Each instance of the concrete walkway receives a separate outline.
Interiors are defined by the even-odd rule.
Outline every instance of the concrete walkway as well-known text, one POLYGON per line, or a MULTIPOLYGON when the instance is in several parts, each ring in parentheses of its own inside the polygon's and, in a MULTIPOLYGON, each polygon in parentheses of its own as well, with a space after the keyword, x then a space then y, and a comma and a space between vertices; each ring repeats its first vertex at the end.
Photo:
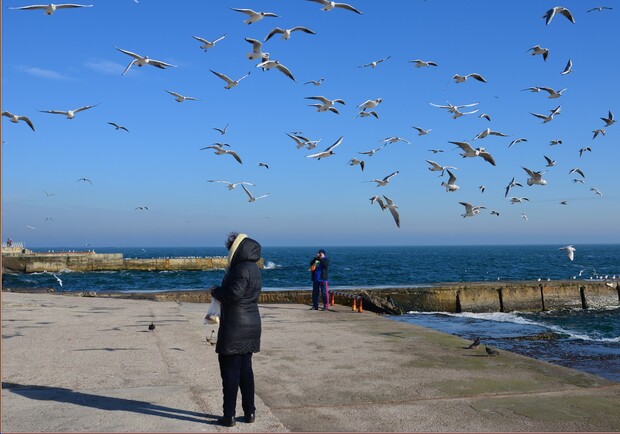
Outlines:
POLYGON ((312 311, 300 304, 269 304, 260 306, 263 323, 262 351, 254 356, 257 396, 257 418, 255 424, 245 424, 240 417, 235 428, 218 427, 215 419, 221 415, 221 383, 215 350, 206 340, 214 327, 202 325, 207 306, 202 304, 145 301, 38 294, 2 293, 2 432, 204 432, 227 431, 254 432, 311 431, 620 431, 620 383, 502 351, 498 357, 488 357, 482 347, 465 351, 463 339, 367 313, 353 313, 349 307, 335 305, 332 312, 312 311), (146 329, 152 320, 157 327, 152 333, 146 329))

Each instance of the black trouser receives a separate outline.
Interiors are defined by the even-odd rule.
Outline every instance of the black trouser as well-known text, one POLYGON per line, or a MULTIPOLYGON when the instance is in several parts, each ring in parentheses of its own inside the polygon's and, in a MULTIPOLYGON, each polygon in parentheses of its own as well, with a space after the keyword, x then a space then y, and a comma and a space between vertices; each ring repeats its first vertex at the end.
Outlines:
POLYGON ((255 392, 254 377, 252 367, 252 353, 230 355, 218 354, 219 363, 223 386, 223 416, 227 418, 235 418, 236 410, 237 392, 240 388, 242 397, 242 407, 245 414, 255 414, 254 396, 255 392))

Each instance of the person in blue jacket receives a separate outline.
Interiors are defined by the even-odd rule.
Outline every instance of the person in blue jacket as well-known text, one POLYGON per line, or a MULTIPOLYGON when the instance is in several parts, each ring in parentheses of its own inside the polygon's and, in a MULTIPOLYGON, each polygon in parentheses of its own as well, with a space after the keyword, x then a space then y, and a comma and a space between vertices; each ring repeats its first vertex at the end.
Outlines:
POLYGON ((312 310, 318 310, 319 300, 319 291, 321 294, 325 310, 329 310, 328 272, 329 264, 329 260, 326 256, 326 251, 322 249, 317 252, 315 257, 310 262, 311 279, 313 283, 312 302, 312 310))

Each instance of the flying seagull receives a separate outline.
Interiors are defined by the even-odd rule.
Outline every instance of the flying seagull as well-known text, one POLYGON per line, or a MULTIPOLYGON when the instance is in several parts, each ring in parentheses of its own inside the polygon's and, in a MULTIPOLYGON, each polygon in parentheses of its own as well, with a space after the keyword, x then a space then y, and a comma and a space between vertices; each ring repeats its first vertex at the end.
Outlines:
POLYGON ((91 185, 93 184, 91 180, 89 178, 83 177, 79 179, 76 182, 82 181, 90 183, 91 185))
POLYGON ((568 258, 572 261, 574 260, 574 254, 576 250, 572 245, 568 245, 560 248, 557 250, 564 250, 566 253, 568 258))
POLYGON ((579 154, 580 158, 582 157, 583 153, 587 151, 590 152, 593 150, 590 147, 586 146, 587 147, 584 147, 579 150, 579 154))
POLYGON ((262 63, 264 61, 269 60, 269 53, 262 52, 262 43, 255 39, 249 38, 245 38, 245 41, 251 43, 253 48, 251 53, 247 53, 247 58, 250 60, 260 59, 262 63))
POLYGON ((556 165, 556 161, 544 155, 543 156, 547 162, 546 167, 552 167, 556 165))
POLYGON ((456 169, 456 167, 452 166, 442 166, 435 162, 431 160, 424 160, 432 166, 427 169, 430 171, 438 171, 442 172, 440 176, 443 176, 446 169, 456 169))
POLYGON ((336 142, 327 148, 322 152, 317 153, 315 154, 307 155, 306 158, 317 158, 318 161, 322 158, 326 158, 330 156, 335 154, 334 149, 341 144, 343 140, 343 136, 341 136, 336 142))
POLYGON ((411 127, 415 129, 418 131, 418 135, 421 136, 429 134, 432 129, 429 129, 425 130, 419 127, 413 126, 411 127))
POLYGON ((350 166, 359 165, 360 165, 362 171, 364 171, 365 164, 364 160, 360 160, 356 158, 352 158, 348 163, 350 166))
POLYGON ((369 151, 362 152, 358 152, 358 154, 368 155, 369 157, 373 156, 373 155, 387 145, 385 143, 384 145, 377 148, 373 149, 369 151))
POLYGON ((366 117, 373 116, 377 119, 379 119, 379 117, 376 111, 371 111, 367 112, 363 110, 359 112, 358 112, 356 116, 357 117, 366 117))
POLYGON ((526 197, 511 197, 510 200, 511 205, 519 203, 523 203, 524 201, 528 201, 530 200, 526 197))
POLYGON ((569 59, 561 75, 566 75, 572 72, 572 61, 573 60, 569 59))
POLYGON ((357 66, 360 68, 369 67, 376 68, 376 66, 380 63, 385 61, 391 58, 391 56, 387 56, 387 57, 365 64, 357 66))
POLYGON ((399 174, 399 171, 395 171, 382 179, 375 179, 367 182, 375 182, 377 183, 376 187, 380 187, 385 186, 390 182, 391 178, 399 174))
POLYGON ((391 136, 393 137, 388 137, 380 141, 381 142, 385 142, 386 144, 395 143, 401 141, 408 144, 412 144, 409 141, 403 138, 395 136, 391 136))
POLYGON ((276 34, 282 34, 282 39, 289 40, 293 31, 299 31, 310 34, 317 34, 311 30, 306 27, 301 26, 297 26, 292 28, 286 29, 282 29, 278 27, 274 28, 266 37, 263 41, 267 41, 276 34))
POLYGON ((415 63, 414 67, 418 68, 432 66, 438 66, 437 63, 436 63, 432 61, 425 61, 418 59, 414 60, 410 60, 407 62, 414 63, 415 63))
POLYGON ((197 99, 193 97, 189 96, 184 96, 178 93, 172 91, 166 90, 165 89, 165 91, 176 98, 174 99, 178 102, 191 101, 197 101, 197 99))
POLYGON ((260 167, 265 167, 266 169, 270 169, 269 168, 268 164, 267 164, 263 162, 259 162, 258 165, 260 167))
POLYGON ((503 133, 495 131, 493 131, 489 128, 486 128, 486 129, 476 135, 473 139, 473 140, 486 138, 490 135, 493 135, 503 137, 507 137, 507 135, 503 133))
POLYGON ((448 182, 443 182, 442 181, 441 186, 445 186, 446 192, 453 192, 459 190, 460 188, 459 186, 455 184, 456 180, 457 179, 453 173, 446 169, 447 173, 448 171, 449 178, 448 182))
POLYGON ((210 69, 210 71, 218 77, 225 81, 227 84, 224 89, 231 89, 239 84, 239 82, 245 78, 250 75, 251 72, 248 72, 247 74, 236 80, 232 80, 227 76, 224 74, 214 71, 210 69))
POLYGON ((594 139, 600 134, 602 134, 604 136, 606 133, 607 132, 603 129, 596 129, 598 130, 593 130, 593 139, 594 139))
POLYGON ((481 209, 486 209, 486 207, 482 206, 474 206, 469 203, 465 202, 459 202, 459 204, 463 205, 465 208, 465 213, 460 215, 464 218, 470 217, 474 217, 475 215, 479 214, 481 209))
POLYGON ((384 205, 383 209, 388 209, 392 215, 393 218, 398 228, 400 228, 400 219, 399 214, 397 210, 398 207, 391 199, 384 195, 385 196, 383 196, 386 201, 385 205, 384 205))
POLYGON ((595 187, 591 187, 590 190, 591 191, 595 193, 597 195, 602 197, 602 193, 596 188, 595 187))
POLYGON ((460 74, 455 74, 452 78, 454 79, 456 83, 462 83, 466 81, 470 77, 484 83, 487 83, 487 81, 484 77, 477 73, 472 73, 464 76, 458 75, 460 74))
POLYGON ((228 181, 222 180, 207 180, 207 182, 214 182, 227 184, 227 189, 231 190, 235 189, 238 185, 244 185, 242 184, 248 185, 255 186, 255 184, 243 181, 234 183, 228 181))
POLYGON ((132 52, 115 47, 118 50, 134 58, 128 65, 125 69, 121 75, 125 75, 125 74, 134 64, 140 67, 146 65, 150 65, 161 69, 165 69, 168 67, 177 67, 174 65, 172 65, 165 62, 154 59, 152 59, 147 56, 142 56, 132 52))
POLYGON ((542 175, 546 172, 535 172, 525 167, 522 167, 530 177, 527 180, 527 182, 528 186, 537 185, 546 185, 547 181, 543 179, 542 180, 542 175))
POLYGON ((585 178, 585 174, 578 168, 572 168, 569 172, 569 174, 576 173, 585 178))
POLYGON ((31 121, 28 117, 13 114, 7 111, 2 111, 2 116, 8 117, 10 121, 14 123, 18 123, 20 120, 25 122, 34 132, 36 130, 35 129, 31 121))
POLYGON ((491 119, 490 117, 488 114, 484 113, 483 113, 478 116, 479 118, 483 118, 489 121, 490 123, 491 119))
POLYGON ((199 47, 202 49, 206 52, 211 48, 215 46, 215 44, 226 37, 226 34, 212 41, 209 41, 203 38, 197 36, 193 36, 193 38, 203 43, 204 44, 199 47))
POLYGON ((542 16, 546 21, 546 25, 549 25, 552 20, 556 14, 560 14, 566 17, 570 22, 575 23, 575 21, 571 13, 567 8, 560 6, 556 6, 549 10, 542 16))
POLYGON ((511 142, 508 147, 509 148, 513 145, 517 143, 523 142, 527 142, 527 139, 523 138, 519 138, 512 141, 511 142))
POLYGON ((606 125, 604 126, 608 127, 612 125, 616 122, 614 118, 613 114, 610 110, 608 113, 608 117, 606 118, 601 117, 600 119, 604 121, 606 125))
POLYGON ((364 111, 369 108, 373 108, 377 106, 382 102, 382 98, 378 98, 374 100, 368 100, 364 102, 356 107, 364 111))
POLYGON ((358 14, 362 14, 362 12, 361 12, 352 6, 348 4, 344 3, 338 3, 333 1, 327 0, 308 0, 306 1, 311 1, 322 4, 324 7, 321 9, 324 11, 329 11, 335 8, 345 9, 354 12, 358 14))
POLYGON ((497 166, 491 154, 487 152, 485 148, 480 147, 475 149, 467 142, 460 142, 450 141, 449 143, 455 144, 462 149, 465 153, 459 154, 464 158, 470 157, 468 158, 480 157, 492 165, 497 166))
POLYGON ((55 110, 45 110, 41 111, 41 112, 53 114, 58 114, 65 115, 67 119, 73 119, 77 113, 97 106, 100 104, 95 104, 97 105, 89 105, 81 107, 77 109, 65 111, 55 110))
POLYGON ((528 50, 532 52, 530 53, 532 56, 537 55, 541 55, 543 56, 543 60, 546 61, 548 57, 549 53, 549 49, 548 48, 544 48, 539 45, 536 45, 528 50))
POLYGON ((312 104, 311 106, 316 107, 318 112, 324 112, 329 110, 337 114, 339 114, 338 110, 334 106, 335 102, 340 104, 345 105, 347 104, 341 99, 336 99, 330 100, 323 96, 310 96, 304 98, 307 99, 316 100, 321 102, 321 104, 312 104))
POLYGON ((594 11, 600 11, 598 12, 605 10, 613 10, 613 8, 611 7, 602 6, 598 7, 595 7, 591 9, 588 10, 587 13, 594 11))
POLYGON ((313 84, 315 86, 321 86, 325 79, 323 78, 322 78, 318 80, 311 80, 304 83, 304 85, 309 84, 313 84))
POLYGON ((242 162, 238 154, 235 152, 231 150, 227 150, 223 149, 221 145, 217 144, 201 148, 200 150, 210 149, 214 149, 214 153, 217 155, 222 155, 227 154, 232 156, 241 164, 243 163, 242 162))
POLYGON ((294 81, 296 81, 294 77, 288 68, 277 60, 266 60, 256 65, 256 67, 260 67, 265 70, 269 70, 275 68, 281 72, 294 81))
POLYGON ((109 122, 107 123, 115 127, 116 130, 120 130, 118 129, 125 130, 126 132, 130 132, 129 131, 126 127, 120 125, 113 122, 109 122))
POLYGON ((505 196, 506 198, 511 188, 517 186, 522 187, 522 185, 520 183, 516 182, 514 176, 507 186, 505 190, 505 196))
POLYGON ((52 15, 55 11, 59 9, 78 8, 89 7, 93 7, 93 5, 69 4, 50 4, 46 5, 34 5, 19 7, 11 7, 8 9, 19 10, 44 10, 45 14, 52 15))
POLYGON ((556 91, 554 89, 546 87, 539 87, 540 90, 543 90, 549 93, 548 99, 549 98, 557 98, 561 97, 563 92, 567 90, 566 88, 556 91))
POLYGON ((270 193, 265 194, 260 196, 253 196, 251 192, 242 184, 242 187, 245 192, 248 196, 249 198, 248 202, 254 202, 258 199, 260 199, 268 196, 270 193))
POLYGON ((217 131, 222 135, 226 134, 227 129, 229 125, 228 123, 223 129, 215 127, 213 129, 217 131))
POLYGON ((557 108, 550 110, 550 115, 546 115, 538 114, 530 112, 532 115, 538 118, 543 119, 543 123, 547 123, 553 120, 554 116, 560 114, 561 110, 561 106, 558 106, 557 108))
POLYGON ((249 25, 256 22, 261 20, 266 17, 279 17, 275 13, 269 12, 257 12, 250 9, 246 9, 230 8, 234 11, 240 12, 248 15, 248 19, 243 22, 249 25))

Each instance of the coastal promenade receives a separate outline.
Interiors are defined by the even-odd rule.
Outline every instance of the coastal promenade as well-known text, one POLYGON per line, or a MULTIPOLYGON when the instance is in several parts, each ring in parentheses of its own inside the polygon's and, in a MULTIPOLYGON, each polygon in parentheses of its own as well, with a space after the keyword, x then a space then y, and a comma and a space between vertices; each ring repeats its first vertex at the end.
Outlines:
POLYGON ((355 313, 349 307, 336 304, 331 311, 312 311, 304 304, 260 304, 263 327, 262 351, 254 356, 257 399, 256 423, 246 425, 239 416, 235 428, 218 427, 216 420, 221 414, 221 383, 215 348, 207 341, 216 327, 202 325, 207 304, 172 301, 134 300, 39 293, 3 293, 2 303, 2 432, 171 432, 398 431, 613 431, 620 431, 620 383, 503 351, 495 357, 486 356, 484 344, 474 350, 463 349, 469 342, 451 335, 384 318, 371 312, 355 313), (147 331, 151 321, 156 325, 154 332, 147 331))

